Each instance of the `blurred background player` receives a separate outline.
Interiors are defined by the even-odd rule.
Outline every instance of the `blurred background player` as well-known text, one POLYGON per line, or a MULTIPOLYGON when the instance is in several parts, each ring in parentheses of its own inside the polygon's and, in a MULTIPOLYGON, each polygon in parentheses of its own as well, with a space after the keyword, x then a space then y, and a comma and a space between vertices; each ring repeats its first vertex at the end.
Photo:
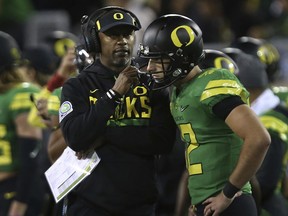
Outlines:
POLYGON ((30 47, 26 47, 22 52, 23 63, 21 65, 26 75, 25 76, 29 82, 31 82, 41 87, 41 88, 45 86, 55 71, 56 69, 56 65, 55 58, 54 58, 52 50, 48 47, 44 45, 38 45, 40 46, 30 47))
POLYGON ((36 105, 30 111, 28 119, 29 123, 34 126, 42 129, 43 137, 42 147, 40 153, 39 166, 40 164, 39 173, 40 173, 43 187, 46 192, 46 202, 44 207, 43 214, 49 216, 56 213, 58 209, 56 209, 55 202, 52 196, 51 192, 44 175, 45 171, 50 167, 51 163, 47 150, 48 141, 53 130, 52 120, 48 114, 48 99, 54 90, 55 89, 62 86, 67 79, 77 74, 77 66, 75 62, 76 55, 75 54, 75 47, 77 42, 77 38, 73 33, 62 31, 53 31, 45 37, 43 42, 38 46, 26 48, 24 51, 24 55, 26 56, 27 62, 26 66, 31 66, 27 68, 33 68, 35 73, 39 76, 43 73, 43 69, 47 74, 49 70, 49 78, 44 81, 40 93, 31 98, 36 105), (44 58, 43 54, 46 54, 46 58, 44 58), (45 53, 43 49, 46 49, 45 53))
POLYGON ((29 112, 33 104, 30 100, 30 94, 38 93, 41 89, 37 86, 27 82, 23 82, 23 73, 19 73, 19 65, 21 61, 20 51, 16 42, 11 36, 4 32, 0 32, 0 42, 1 46, 0 57, 0 113, 0 182, 0 215, 15 215, 19 216, 30 215, 40 215, 42 209, 43 199, 39 182, 40 179, 37 173, 38 167, 38 161, 41 138, 41 130, 30 125, 27 120, 29 112))
POLYGON ((259 38, 256 38, 248 36, 243 36, 238 38, 237 38, 232 42, 231 47, 238 48, 244 52, 252 55, 259 59, 265 66, 265 70, 267 74, 270 88, 278 97, 288 105, 288 86, 278 85, 277 82, 279 82, 280 74, 280 54, 278 50, 275 45, 267 40, 259 38))
MULTIPOLYGON (((55 67, 53 74, 43 87, 40 94, 39 94, 38 98, 35 98, 35 101, 38 106, 38 110, 43 108, 40 106, 46 107, 47 99, 54 89, 61 87, 66 80, 71 76, 74 76, 77 72, 77 66, 75 62, 76 55, 75 54, 75 48, 78 42, 77 36, 72 33, 64 31, 53 31, 44 38, 42 43, 50 49, 52 50, 55 67)), ((35 106, 31 111, 29 116, 29 120, 30 124, 43 128, 46 128, 48 122, 43 122, 43 118, 38 115, 38 111, 35 106)))
MULTIPOLYGON (((56 69, 56 63, 54 54, 51 48, 47 46, 43 45, 38 45, 40 46, 27 47, 23 50, 22 55, 23 60, 20 68, 23 74, 25 74, 25 81, 32 83, 36 85, 41 89, 42 89, 46 86, 48 81, 54 73, 56 69)), ((39 152, 38 165, 38 171, 40 178, 39 183, 41 183, 43 194, 46 200, 46 202, 43 208, 43 212, 45 212, 47 207, 46 203, 50 201, 49 200, 50 189, 48 189, 46 180, 43 174, 50 165, 47 155, 46 150, 47 140, 50 134, 50 129, 41 128, 42 133, 42 137, 41 148, 39 152)), ((37 118, 42 119, 42 118, 49 119, 44 115, 38 115, 36 107, 40 104, 38 100, 39 96, 39 93, 35 94, 31 94, 30 98, 34 105, 30 111, 28 117, 28 122, 30 123, 35 119, 31 119, 31 113, 35 114, 37 118)), ((41 106, 44 106, 46 102, 45 100, 41 101, 41 106)), ((35 127, 40 127, 36 124, 30 124, 35 127)))

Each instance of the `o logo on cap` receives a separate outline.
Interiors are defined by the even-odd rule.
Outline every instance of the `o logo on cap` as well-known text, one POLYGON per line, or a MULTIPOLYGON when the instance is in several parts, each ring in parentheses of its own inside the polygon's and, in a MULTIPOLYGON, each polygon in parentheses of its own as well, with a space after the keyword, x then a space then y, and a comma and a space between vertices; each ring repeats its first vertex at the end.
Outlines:
POLYGON ((177 36, 177 31, 180 29, 184 29, 187 33, 188 34, 190 39, 188 43, 186 43, 186 46, 190 45, 193 41, 194 41, 195 37, 193 30, 191 29, 192 28, 186 25, 181 25, 183 26, 179 26, 172 31, 171 35, 171 39, 173 43, 176 47, 182 47, 183 44, 182 43, 179 39, 178 34, 177 36))
POLYGON ((115 13, 113 16, 114 19, 117 20, 122 20, 124 17, 122 13, 115 13))

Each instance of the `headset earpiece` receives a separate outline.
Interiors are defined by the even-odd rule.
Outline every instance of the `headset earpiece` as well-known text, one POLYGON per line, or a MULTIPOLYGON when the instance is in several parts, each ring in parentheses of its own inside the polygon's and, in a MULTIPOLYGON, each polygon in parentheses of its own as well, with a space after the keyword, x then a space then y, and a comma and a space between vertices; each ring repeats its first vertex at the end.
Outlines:
POLYGON ((87 34, 87 27, 88 23, 87 25, 89 19, 88 15, 83 15, 81 19, 81 29, 83 40, 84 40, 84 44, 83 44, 86 51, 88 52, 90 51, 88 51, 90 46, 89 45, 89 41, 88 37, 89 37, 87 34))
POLYGON ((140 29, 141 25, 139 20, 136 16, 136 15, 129 11, 123 8, 115 6, 109 6, 97 10, 89 16, 85 15, 81 18, 81 30, 85 45, 85 48, 88 53, 92 52, 96 53, 100 53, 101 51, 101 46, 99 38, 98 33, 95 26, 96 21, 106 14, 107 13, 112 10, 120 10, 129 14, 130 14, 135 21, 136 27, 140 29))
MULTIPOLYGON (((96 33, 95 26, 95 25, 92 20, 93 16, 90 17, 86 15, 84 15, 81 20, 81 28, 82 34, 84 41, 85 45, 85 49, 88 53, 95 52, 100 52, 101 50, 100 44, 98 36, 98 33, 96 33)), ((98 16, 95 18, 97 19, 100 17, 98 16)))

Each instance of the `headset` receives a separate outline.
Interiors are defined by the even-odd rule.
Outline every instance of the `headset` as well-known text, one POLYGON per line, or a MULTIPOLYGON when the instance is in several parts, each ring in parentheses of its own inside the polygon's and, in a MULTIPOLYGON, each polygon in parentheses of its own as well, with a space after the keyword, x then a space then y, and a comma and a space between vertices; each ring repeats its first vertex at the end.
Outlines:
POLYGON ((136 22, 136 27, 141 28, 141 25, 139 20, 134 13, 125 9, 121 7, 115 6, 109 6, 98 9, 89 16, 88 15, 84 15, 81 19, 81 27, 82 35, 84 40, 84 44, 85 48, 88 53, 92 52, 95 53, 100 53, 101 51, 101 46, 99 38, 98 33, 95 26, 95 22, 103 16, 112 10, 119 10, 129 14, 136 22))

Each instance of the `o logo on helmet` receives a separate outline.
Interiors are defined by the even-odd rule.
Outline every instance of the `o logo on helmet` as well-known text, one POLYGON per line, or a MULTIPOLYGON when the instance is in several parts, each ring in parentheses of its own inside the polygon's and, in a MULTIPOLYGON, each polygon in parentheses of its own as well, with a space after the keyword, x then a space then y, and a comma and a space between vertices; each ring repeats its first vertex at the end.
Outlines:
POLYGON ((227 68, 231 73, 235 73, 235 68, 233 63, 228 59, 224 57, 217 57, 214 61, 214 63, 215 67, 219 69, 223 68, 222 64, 223 65, 225 65, 225 61, 228 66, 228 68, 227 68))
POLYGON ((124 17, 122 13, 115 13, 113 16, 114 19, 117 20, 122 20, 124 17))
POLYGON ((64 39, 60 39, 55 42, 54 47, 54 51, 58 57, 63 57, 67 52, 67 48, 73 48, 75 46, 75 42, 72 40, 68 38, 62 38, 64 39))
POLYGON ((266 64, 270 64, 274 62, 279 60, 279 56, 277 50, 271 46, 270 47, 267 43, 266 45, 263 45, 258 49, 257 54, 262 62, 266 64))
POLYGON ((12 56, 15 60, 17 60, 21 58, 19 51, 17 48, 12 48, 10 52, 12 56))
POLYGON ((183 44, 179 39, 178 34, 177 36, 177 31, 180 29, 184 29, 187 33, 189 36, 189 40, 190 38, 189 42, 186 42, 185 46, 187 46, 191 44, 194 40, 195 39, 195 35, 193 31, 190 26, 185 25, 181 25, 183 26, 179 26, 172 31, 171 35, 171 39, 173 43, 176 47, 182 47, 183 45, 183 44))

